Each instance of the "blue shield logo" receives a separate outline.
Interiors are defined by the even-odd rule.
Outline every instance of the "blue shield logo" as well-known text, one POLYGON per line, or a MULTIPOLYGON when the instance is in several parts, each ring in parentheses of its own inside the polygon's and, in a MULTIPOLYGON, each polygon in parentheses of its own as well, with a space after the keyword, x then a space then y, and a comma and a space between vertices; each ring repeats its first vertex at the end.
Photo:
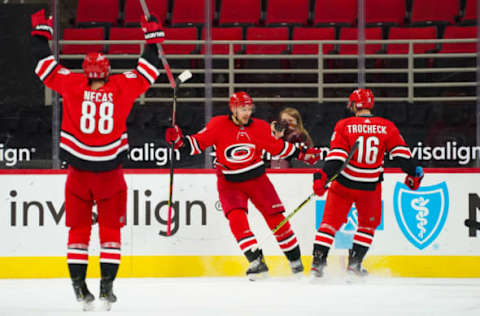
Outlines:
POLYGON ((394 192, 394 210, 397 222, 408 241, 421 250, 430 245, 437 237, 443 228, 448 214, 449 204, 449 196, 446 181, 433 186, 422 186, 416 191, 412 191, 403 183, 397 182, 394 192))
MULTIPOLYGON (((335 249, 351 249, 353 243, 353 239, 354 235, 357 230, 358 226, 358 212, 354 204, 348 214, 346 221, 337 232, 335 236, 334 245, 335 249)), ((319 228, 323 217, 325 205, 325 200, 316 200, 316 231, 319 228)), ((383 230, 384 228, 383 211, 384 205, 382 200, 382 214, 381 221, 376 230, 383 230)))

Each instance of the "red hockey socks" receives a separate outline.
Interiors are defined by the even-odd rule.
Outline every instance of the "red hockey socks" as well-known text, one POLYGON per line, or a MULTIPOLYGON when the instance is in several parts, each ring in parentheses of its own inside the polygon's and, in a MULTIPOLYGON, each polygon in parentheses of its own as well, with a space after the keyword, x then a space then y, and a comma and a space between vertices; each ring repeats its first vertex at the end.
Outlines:
POLYGON ((102 280, 113 281, 116 277, 121 258, 121 237, 120 228, 118 227, 115 228, 106 226, 100 224, 99 228, 100 242, 101 249, 100 252, 100 264, 101 274, 102 280))
MULTIPOLYGON (((276 231, 274 235, 281 249, 289 261, 294 261, 300 259, 301 255, 299 244, 295 234, 292 230, 288 220, 283 226, 276 231)), ((286 217, 281 213, 275 213, 277 214, 266 215, 264 216, 267 223, 271 230, 275 229, 286 217)))
POLYGON ((91 226, 83 226, 79 227, 71 227, 68 234, 67 257, 67 261, 71 279, 75 283, 81 283, 85 280, 88 263, 88 247, 90 239, 91 230, 91 226))
POLYGON ((356 232, 353 239, 353 242, 362 246, 366 247, 367 249, 371 246, 373 239, 375 230, 371 228, 358 227, 357 232, 356 232))
POLYGON ((242 209, 234 209, 228 213, 227 218, 229 221, 230 228, 241 250, 247 258, 248 261, 250 262, 254 260, 258 257, 258 244, 256 239, 254 235, 251 231, 249 225, 247 217, 247 213, 242 209))

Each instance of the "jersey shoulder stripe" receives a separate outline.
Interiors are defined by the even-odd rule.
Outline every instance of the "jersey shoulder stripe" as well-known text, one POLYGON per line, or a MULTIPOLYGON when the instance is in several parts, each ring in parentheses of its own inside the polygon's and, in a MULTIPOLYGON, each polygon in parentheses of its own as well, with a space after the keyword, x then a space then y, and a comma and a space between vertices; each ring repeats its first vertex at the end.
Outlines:
POLYGON ((37 65, 35 69, 35 72, 39 78, 43 81, 50 75, 58 64, 53 55, 51 55, 47 57, 40 60, 37 65))
POLYGON ((278 155, 274 156, 276 158, 284 159, 289 157, 293 155, 296 152, 297 148, 294 144, 284 141, 284 146, 282 150, 278 155))
POLYGON ((390 152, 390 157, 393 158, 399 157, 403 158, 407 158, 407 159, 411 158, 411 152, 409 148, 406 146, 401 145, 394 147, 390 152))
POLYGON ((326 159, 325 157, 325 161, 332 160, 339 160, 343 162, 346 161, 347 156, 348 158, 348 153, 345 149, 336 147, 337 148, 332 148, 328 153, 326 159))
POLYGON ((202 150, 201 150, 199 145, 197 141, 194 136, 187 135, 186 138, 187 139, 191 149, 190 151, 190 155, 196 155, 202 153, 202 150))
POLYGON ((136 70, 151 84, 153 84, 159 75, 159 72, 157 68, 153 65, 143 58, 139 58, 138 64, 136 70))

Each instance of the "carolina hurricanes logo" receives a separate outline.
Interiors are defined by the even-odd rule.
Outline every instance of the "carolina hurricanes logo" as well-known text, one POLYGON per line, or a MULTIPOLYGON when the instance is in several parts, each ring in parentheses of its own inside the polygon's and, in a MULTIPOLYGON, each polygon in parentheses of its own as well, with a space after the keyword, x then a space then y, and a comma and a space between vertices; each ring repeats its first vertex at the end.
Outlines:
POLYGON ((239 144, 235 144, 228 147, 224 150, 226 160, 232 163, 242 163, 250 161, 254 156, 255 150, 255 144, 241 143, 239 144))

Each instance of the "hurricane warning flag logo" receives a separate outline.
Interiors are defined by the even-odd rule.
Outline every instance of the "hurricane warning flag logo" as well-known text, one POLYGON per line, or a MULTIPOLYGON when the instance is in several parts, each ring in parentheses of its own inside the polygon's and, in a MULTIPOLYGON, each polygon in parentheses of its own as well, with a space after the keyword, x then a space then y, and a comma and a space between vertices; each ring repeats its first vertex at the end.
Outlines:
POLYGON ((403 183, 397 182, 394 192, 394 210, 396 219, 398 224, 406 238, 416 247, 421 250, 430 245, 437 237, 443 228, 448 214, 449 202, 448 188, 445 182, 432 186, 422 186, 416 191, 412 191, 403 183))

